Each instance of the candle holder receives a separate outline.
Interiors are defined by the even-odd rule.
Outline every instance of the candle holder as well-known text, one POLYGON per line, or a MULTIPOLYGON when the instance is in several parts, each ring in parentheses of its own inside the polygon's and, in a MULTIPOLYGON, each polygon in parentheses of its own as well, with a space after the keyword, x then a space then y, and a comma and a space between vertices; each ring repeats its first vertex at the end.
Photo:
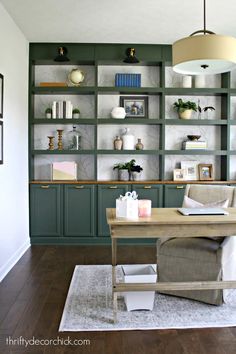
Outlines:
POLYGON ((63 130, 61 129, 57 129, 58 137, 58 150, 63 150, 63 146, 62 137, 63 130))
POLYGON ((48 150, 54 150, 54 136, 48 136, 49 142, 48 146, 48 150))

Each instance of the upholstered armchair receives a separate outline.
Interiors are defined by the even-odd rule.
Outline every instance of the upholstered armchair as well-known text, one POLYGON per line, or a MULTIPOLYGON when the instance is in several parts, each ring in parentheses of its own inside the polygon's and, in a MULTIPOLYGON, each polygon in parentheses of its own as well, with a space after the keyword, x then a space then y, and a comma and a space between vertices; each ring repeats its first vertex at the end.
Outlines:
MULTIPOLYGON (((168 238, 168 234, 166 239, 158 239, 157 245, 158 280, 172 282, 176 281, 225 280, 236 280, 236 237, 214 238, 168 238)), ((203 204, 215 203, 219 201, 224 202, 228 199, 228 206, 236 207, 236 188, 229 186, 205 185, 187 185, 185 195, 184 204, 188 198, 203 204)), ((163 293, 188 298, 216 305, 221 305, 226 300, 229 290, 204 290, 184 291, 161 291, 163 293)))

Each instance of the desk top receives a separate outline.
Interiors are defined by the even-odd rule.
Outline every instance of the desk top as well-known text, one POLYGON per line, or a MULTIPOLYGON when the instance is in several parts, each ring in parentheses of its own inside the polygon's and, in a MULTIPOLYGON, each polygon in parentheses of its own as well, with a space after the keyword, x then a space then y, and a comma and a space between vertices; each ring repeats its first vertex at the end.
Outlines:
POLYGON ((113 225, 161 225, 165 224, 169 225, 173 224, 178 225, 209 224, 236 224, 236 208, 223 208, 228 211, 229 215, 212 215, 190 216, 185 216, 179 213, 176 208, 152 208, 152 213, 151 217, 141 217, 137 219, 116 218, 116 212, 115 208, 106 208, 107 219, 107 223, 112 226, 113 225))

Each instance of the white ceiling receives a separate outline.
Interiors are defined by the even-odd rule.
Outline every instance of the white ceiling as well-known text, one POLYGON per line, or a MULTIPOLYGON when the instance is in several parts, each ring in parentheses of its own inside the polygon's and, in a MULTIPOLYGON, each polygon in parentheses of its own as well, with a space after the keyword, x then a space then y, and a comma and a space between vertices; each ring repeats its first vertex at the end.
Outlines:
MULTIPOLYGON (((203 0, 0 0, 29 41, 34 42, 83 42, 132 43, 170 43, 195 31, 203 28, 203 0)), ((231 35, 236 37, 236 0, 207 0, 207 28, 219 34, 231 35)))

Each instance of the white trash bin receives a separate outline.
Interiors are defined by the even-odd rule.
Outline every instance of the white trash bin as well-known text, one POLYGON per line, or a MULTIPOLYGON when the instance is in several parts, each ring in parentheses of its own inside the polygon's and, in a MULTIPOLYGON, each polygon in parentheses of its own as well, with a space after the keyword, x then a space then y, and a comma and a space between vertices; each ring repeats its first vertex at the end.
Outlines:
MULTIPOLYGON (((152 265, 123 265, 122 268, 124 280, 125 283, 155 283, 157 278, 156 271, 152 265)), ((155 295, 155 291, 135 291, 133 292, 125 292, 123 293, 126 306, 128 311, 139 310, 153 310, 155 295)))

